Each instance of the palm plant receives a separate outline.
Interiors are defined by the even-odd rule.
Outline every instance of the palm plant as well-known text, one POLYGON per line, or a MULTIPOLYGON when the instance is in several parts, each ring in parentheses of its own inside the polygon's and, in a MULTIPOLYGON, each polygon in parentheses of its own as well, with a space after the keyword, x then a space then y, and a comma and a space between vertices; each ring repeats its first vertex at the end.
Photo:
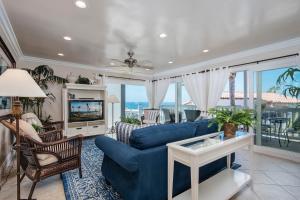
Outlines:
POLYGON ((231 73, 229 77, 229 88, 230 104, 231 106, 235 106, 235 83, 236 73, 231 73))
POLYGON ((23 110, 25 111, 29 111, 27 110, 32 109, 35 114, 41 119, 42 117, 42 109, 44 104, 46 100, 49 100, 53 102, 55 101, 55 97, 52 93, 48 91, 49 87, 49 84, 62 84, 67 82, 67 79, 54 75, 54 72, 52 68, 51 68, 47 65, 41 65, 33 69, 23 69, 25 70, 32 76, 35 81, 47 95, 47 98, 20 98, 21 101, 23 105, 23 110))
POLYGON ((300 97, 300 87, 298 83, 297 85, 293 85, 287 81, 291 80, 293 82, 297 82, 299 83, 299 77, 297 77, 297 75, 299 76, 300 74, 300 69, 298 68, 288 68, 285 72, 280 75, 277 80, 277 85, 282 86, 283 90, 283 94, 286 96, 289 95, 293 97, 298 98, 300 97))

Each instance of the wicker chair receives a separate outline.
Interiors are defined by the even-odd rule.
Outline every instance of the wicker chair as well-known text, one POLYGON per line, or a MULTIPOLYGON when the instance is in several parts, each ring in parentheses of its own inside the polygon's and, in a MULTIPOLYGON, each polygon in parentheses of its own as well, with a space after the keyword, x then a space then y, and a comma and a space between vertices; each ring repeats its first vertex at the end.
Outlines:
MULTIPOLYGON (((21 147, 21 166, 24 173, 23 173, 21 177, 21 182, 25 175, 33 182, 28 198, 31 199, 33 193, 36 185, 38 182, 48 177, 55 175, 60 174, 69 170, 79 169, 79 174, 80 178, 82 177, 81 162, 81 153, 82 141, 83 137, 80 135, 69 138, 64 138, 63 135, 62 130, 54 130, 46 132, 40 133, 39 134, 40 139, 41 137, 42 143, 28 136, 25 136, 20 133, 21 147), (37 157, 41 154, 53 155, 56 158, 55 161, 48 164, 42 164, 37 157)), ((12 123, 12 120, 1 120, 0 122, 9 129, 15 136, 16 130, 15 123, 12 123)))

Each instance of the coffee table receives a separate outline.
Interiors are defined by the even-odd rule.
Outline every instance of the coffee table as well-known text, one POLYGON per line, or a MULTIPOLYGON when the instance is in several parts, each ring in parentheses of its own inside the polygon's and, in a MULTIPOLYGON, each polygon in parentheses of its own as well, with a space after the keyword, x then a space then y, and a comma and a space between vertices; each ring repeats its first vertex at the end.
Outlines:
POLYGON ((249 183, 252 185, 251 176, 253 174, 252 165, 251 166, 250 175, 230 168, 231 160, 231 153, 248 146, 250 149, 250 161, 252 164, 253 151, 252 153, 253 139, 254 134, 243 132, 237 132, 234 138, 226 138, 222 132, 218 132, 198 137, 188 139, 167 144, 168 148, 168 200, 173 199, 172 195, 173 189, 174 162, 176 161, 190 167, 191 171, 191 189, 188 190, 174 197, 175 200, 186 200, 190 199, 195 200, 201 199, 206 200, 225 200, 229 199, 249 183), (199 184, 199 167, 203 166, 225 156, 227 156, 227 168, 203 182, 199 184))

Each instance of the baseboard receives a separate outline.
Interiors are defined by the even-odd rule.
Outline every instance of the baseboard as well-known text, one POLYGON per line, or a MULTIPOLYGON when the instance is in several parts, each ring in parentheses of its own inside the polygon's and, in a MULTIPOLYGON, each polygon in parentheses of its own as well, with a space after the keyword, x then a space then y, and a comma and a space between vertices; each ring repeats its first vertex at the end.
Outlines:
POLYGON ((12 149, 7 155, 4 161, 0 167, 0 191, 1 189, 1 185, 2 187, 5 183, 7 175, 8 176, 12 166, 13 166, 15 152, 12 149))
POLYGON ((300 163, 300 153, 293 152, 285 150, 279 149, 263 146, 254 145, 253 150, 254 152, 270 156, 279 158, 288 160, 293 162, 300 163))

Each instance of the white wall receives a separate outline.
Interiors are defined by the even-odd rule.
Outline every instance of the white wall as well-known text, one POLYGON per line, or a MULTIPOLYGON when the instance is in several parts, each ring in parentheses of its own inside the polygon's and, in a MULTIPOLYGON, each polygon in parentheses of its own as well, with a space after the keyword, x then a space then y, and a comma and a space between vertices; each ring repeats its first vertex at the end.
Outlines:
MULTIPOLYGON (((53 93, 56 98, 55 102, 50 101, 46 102, 43 110, 44 110, 47 115, 51 115, 54 121, 58 120, 62 120, 62 93, 61 93, 63 85, 59 85, 55 84, 49 87, 49 92, 53 93)), ((55 75, 65 78, 72 72, 73 75, 78 76, 80 75, 85 77, 92 78, 93 78, 94 74, 99 72, 91 70, 85 70, 77 68, 73 68, 59 65, 49 65, 54 71, 55 75)), ((21 62, 17 62, 17 68, 29 68, 31 69, 45 63, 34 63, 26 61, 19 61, 21 62)))
MULTIPOLYGON (((45 113, 43 113, 43 116, 47 116, 50 114, 52 117, 54 121, 61 120, 62 120, 62 97, 61 92, 63 85, 59 85, 55 84, 49 87, 49 92, 53 93, 56 98, 55 102, 49 101, 45 102, 44 109, 45 113)), ((60 64, 52 64, 48 65, 54 70, 54 74, 61 77, 65 78, 71 73, 71 71, 74 76, 78 76, 80 75, 91 79, 93 78, 95 74, 100 74, 98 73, 104 74, 99 71, 90 69, 84 69, 73 67, 67 66, 60 64)), ((137 85, 144 84, 144 82, 142 81, 138 81, 123 79, 112 78, 108 78, 106 82, 109 84, 111 83, 114 84, 132 84, 137 85)), ((28 68, 32 69, 40 65, 44 64, 46 63, 40 62, 22 61, 21 59, 21 61, 17 62, 17 68, 28 68)), ((119 119, 120 118, 120 114, 116 113, 118 110, 120 106, 116 104, 115 109, 115 120, 119 119)), ((109 112, 111 108, 107 108, 109 112)), ((111 119, 109 119, 110 124, 111 123, 111 119)), ((110 116, 110 112, 108 115, 110 116)))

